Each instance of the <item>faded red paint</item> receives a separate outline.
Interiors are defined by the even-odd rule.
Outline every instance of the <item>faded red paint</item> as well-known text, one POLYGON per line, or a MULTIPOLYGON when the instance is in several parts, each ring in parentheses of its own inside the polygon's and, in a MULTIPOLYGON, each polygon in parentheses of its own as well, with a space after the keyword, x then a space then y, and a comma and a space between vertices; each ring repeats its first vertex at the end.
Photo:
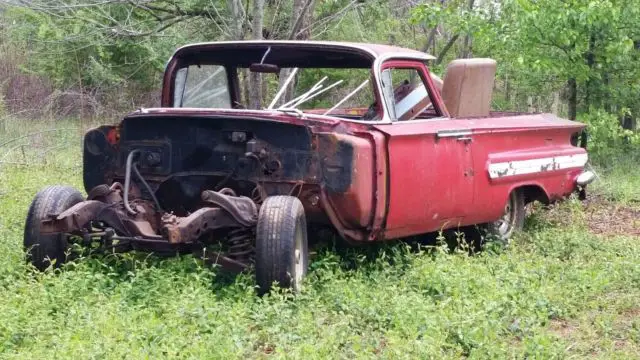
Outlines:
POLYGON ((493 181, 489 179, 487 166, 489 159, 512 161, 545 157, 551 155, 568 155, 585 153, 584 149, 570 145, 569 140, 571 134, 583 128, 581 124, 570 122, 551 122, 548 115, 522 115, 509 118, 459 119, 432 120, 382 125, 375 127, 387 134, 389 140, 388 151, 390 162, 389 175, 389 211, 386 221, 385 237, 390 238, 406 236, 446 228, 492 221, 499 217, 511 189, 527 185, 536 185, 544 190, 549 199, 558 199, 571 193, 576 187, 572 180, 582 170, 578 169, 551 171, 541 174, 522 175, 493 181), (458 141, 454 138, 436 139, 438 130, 471 130, 471 142, 458 141))
MULTIPOLYGON (((379 57, 384 56, 390 58, 379 68, 397 67, 418 69, 442 118, 388 123, 359 123, 340 118, 319 115, 321 110, 309 111, 302 117, 273 110, 193 109, 170 108, 172 101, 172 86, 176 65, 175 57, 167 66, 162 97, 162 108, 143 110, 151 118, 161 116, 205 116, 209 114, 252 117, 266 120, 307 126, 313 134, 330 133, 353 146, 356 156, 353 163, 354 177, 348 190, 341 194, 329 194, 324 188, 306 187, 300 196, 310 217, 319 221, 327 220, 347 239, 360 241, 390 239, 425 233, 442 229, 494 221, 501 216, 510 192, 519 187, 534 186, 542 190, 549 200, 560 199, 576 190, 575 178, 582 172, 581 168, 564 169, 532 174, 490 179, 488 169, 489 163, 534 159, 551 156, 584 154, 585 150, 570 144, 571 135, 583 129, 584 125, 547 114, 494 113, 485 118, 451 119, 426 65, 421 61, 407 59, 408 55, 423 53, 382 45, 356 44, 361 48, 365 47, 379 57), (437 133, 445 131, 462 131, 469 134, 463 136, 439 137, 437 133), (393 53, 402 53, 399 59, 393 59, 393 53)), ((367 109, 337 110, 334 115, 349 114, 363 114, 367 109)), ((315 44, 319 47, 346 46, 350 44, 328 42, 315 44)), ((195 50, 196 45, 176 52, 195 50)))

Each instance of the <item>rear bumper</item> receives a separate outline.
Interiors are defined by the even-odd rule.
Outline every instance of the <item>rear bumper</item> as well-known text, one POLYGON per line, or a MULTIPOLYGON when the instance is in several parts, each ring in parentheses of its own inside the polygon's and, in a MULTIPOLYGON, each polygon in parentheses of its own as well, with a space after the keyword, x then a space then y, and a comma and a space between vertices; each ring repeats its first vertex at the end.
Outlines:
POLYGON ((575 180, 577 185, 583 187, 591 183, 595 180, 596 176, 594 172, 589 170, 587 170, 582 172, 577 176, 575 180))

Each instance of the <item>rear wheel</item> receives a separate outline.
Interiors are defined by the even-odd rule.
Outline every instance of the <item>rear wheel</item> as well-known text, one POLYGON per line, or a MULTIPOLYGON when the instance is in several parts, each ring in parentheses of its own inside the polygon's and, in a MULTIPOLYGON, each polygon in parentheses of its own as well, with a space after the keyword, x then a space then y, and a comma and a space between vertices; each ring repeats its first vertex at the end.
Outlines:
POLYGON ((525 202, 523 190, 514 190, 510 194, 504 209, 502 217, 497 221, 487 224, 486 228, 488 240, 495 240, 502 244, 507 245, 512 235, 516 232, 523 229, 525 217, 525 202))
POLYGON ((306 220, 302 203, 296 197, 288 196, 275 196, 267 198, 261 206, 258 221, 256 235, 256 277, 260 295, 268 292, 274 282, 283 287, 291 287, 295 293, 300 290, 302 280, 306 274, 308 265, 308 248, 306 220))
POLYGON ((56 268, 60 267, 66 260, 66 252, 68 245, 67 239, 69 235, 61 234, 41 234, 40 229, 41 221, 51 214, 58 214, 68 209, 72 206, 84 200, 80 192, 70 187, 64 186, 50 186, 37 193, 29 209, 25 225, 23 244, 26 253, 27 261, 34 265, 37 269, 43 271, 51 265, 56 268))

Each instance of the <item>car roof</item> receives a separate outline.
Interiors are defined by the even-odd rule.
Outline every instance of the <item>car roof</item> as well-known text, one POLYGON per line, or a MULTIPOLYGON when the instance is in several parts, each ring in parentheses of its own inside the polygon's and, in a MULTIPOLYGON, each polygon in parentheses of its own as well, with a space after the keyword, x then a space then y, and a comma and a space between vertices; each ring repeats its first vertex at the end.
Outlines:
POLYGON ((433 56, 417 50, 390 45, 350 42, 324 41, 279 40, 247 40, 243 41, 231 41, 209 42, 190 44, 179 48, 173 56, 176 56, 182 53, 196 51, 200 49, 206 49, 211 50, 217 47, 224 48, 228 48, 231 46, 240 50, 243 48, 254 48, 257 46, 275 46, 305 48, 312 48, 316 49, 320 48, 348 50, 349 49, 360 52, 365 52, 375 59, 380 58, 408 58, 426 61, 436 59, 433 56))

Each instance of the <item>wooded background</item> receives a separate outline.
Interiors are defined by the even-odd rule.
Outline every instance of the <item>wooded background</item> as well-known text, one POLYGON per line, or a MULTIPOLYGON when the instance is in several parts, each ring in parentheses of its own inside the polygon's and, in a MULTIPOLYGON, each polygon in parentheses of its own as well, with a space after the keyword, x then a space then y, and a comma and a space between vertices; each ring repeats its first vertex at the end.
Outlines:
MULTIPOLYGON (((338 40, 392 44, 421 50, 435 55, 430 69, 441 76, 448 61, 457 58, 490 57, 499 61, 493 104, 495 110, 544 111, 589 123, 594 137, 606 147, 640 142, 636 129, 640 103, 640 29, 635 23, 640 16, 640 4, 636 0, 255 0, 13 0, 0 4, 0 114, 23 118, 44 117, 94 117, 117 120, 123 113, 141 106, 157 106, 162 71, 167 60, 178 46, 201 41, 257 39, 338 40)), ((252 74, 245 99, 254 107, 266 99, 258 74, 252 74)))

